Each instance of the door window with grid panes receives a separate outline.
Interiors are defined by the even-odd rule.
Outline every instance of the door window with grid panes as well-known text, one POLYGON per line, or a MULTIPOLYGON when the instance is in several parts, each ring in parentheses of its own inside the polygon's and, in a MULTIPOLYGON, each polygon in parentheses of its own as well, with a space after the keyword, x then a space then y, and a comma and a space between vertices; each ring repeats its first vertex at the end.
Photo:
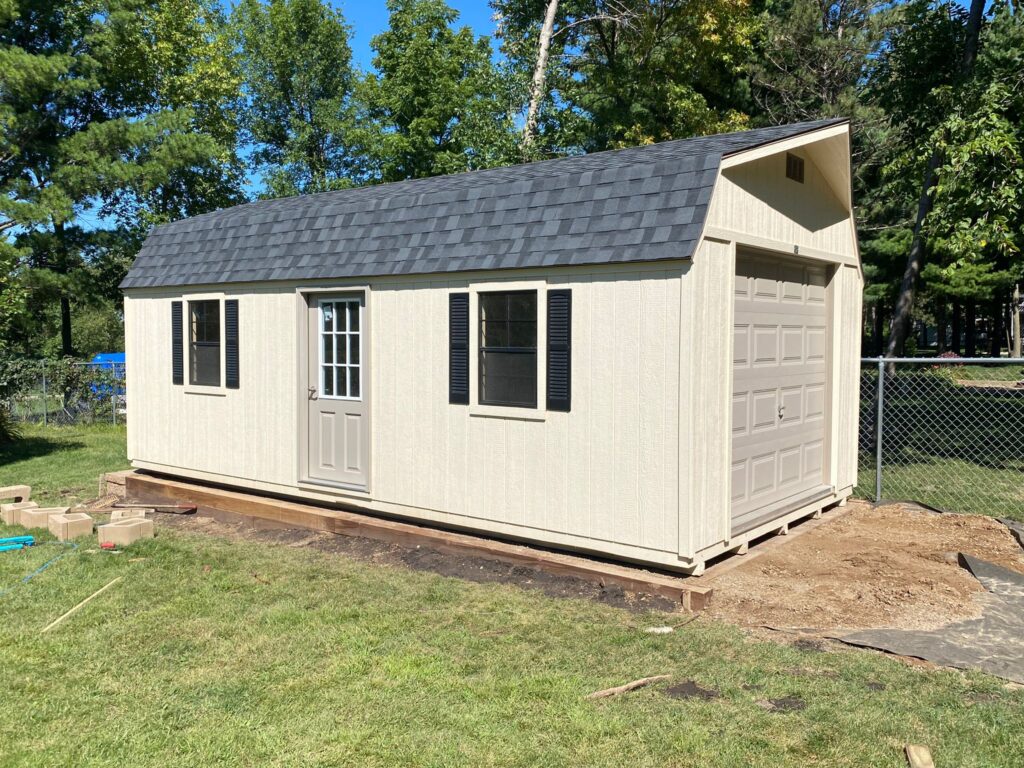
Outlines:
POLYGON ((320 300, 320 397, 347 399, 361 399, 361 302, 357 299, 320 300))

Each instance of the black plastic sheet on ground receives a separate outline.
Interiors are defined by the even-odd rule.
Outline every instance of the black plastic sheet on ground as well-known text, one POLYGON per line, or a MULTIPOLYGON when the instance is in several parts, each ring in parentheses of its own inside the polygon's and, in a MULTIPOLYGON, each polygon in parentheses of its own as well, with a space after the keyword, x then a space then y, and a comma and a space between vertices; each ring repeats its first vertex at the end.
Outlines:
POLYGON ((987 592, 979 597, 983 612, 979 618, 953 623, 933 630, 923 631, 876 629, 858 632, 836 638, 848 644, 881 650, 899 655, 920 658, 937 664, 956 668, 980 670, 1024 685, 1024 574, 961 553, 960 564, 975 576, 987 592))

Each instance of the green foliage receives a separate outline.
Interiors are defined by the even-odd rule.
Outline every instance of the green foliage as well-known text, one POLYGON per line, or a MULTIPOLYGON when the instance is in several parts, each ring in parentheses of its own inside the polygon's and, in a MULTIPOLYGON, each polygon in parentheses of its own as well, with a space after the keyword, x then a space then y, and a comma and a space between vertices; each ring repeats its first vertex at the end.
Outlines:
POLYGON ((944 273, 947 277, 967 267, 999 267, 1007 272, 1003 287, 1024 276, 1024 258, 1021 253, 1024 226, 1024 18, 1005 5, 997 7, 985 34, 972 78, 949 99, 950 109, 935 132, 935 140, 941 144, 944 159, 935 193, 935 206, 928 223, 936 248, 945 255, 950 264, 944 273))
POLYGON ((22 437, 22 432, 13 415, 8 407, 4 403, 0 402, 0 446, 13 443, 22 437))
MULTIPOLYGON (((559 4, 548 75, 549 92, 542 106, 537 152, 541 154, 600 150, 743 128, 748 122, 749 97, 744 68, 757 23, 748 0, 628 0, 612 3, 596 0, 570 0, 559 4)), ((523 93, 536 59, 538 35, 545 3, 538 0, 495 0, 503 51, 519 74, 523 93)))
MULTIPOLYGON (((84 274, 104 237, 91 223, 97 214, 116 223, 119 231, 145 231, 151 222, 194 213, 237 199, 237 176, 231 124, 224 112, 230 95, 230 72, 220 72, 226 50, 217 40, 219 20, 214 6, 201 0, 87 0, 6 0, 0 15, 0 233, 14 238, 5 245, 21 248, 21 262, 13 271, 30 291, 21 331, 53 303, 60 305, 61 351, 66 354, 74 350, 71 319, 74 308, 89 306, 96 297, 81 292, 84 274)), ((37 355, 40 341, 22 333, 21 351, 37 355)))
POLYGON ((358 147, 363 159, 366 179, 385 182, 472 170, 506 164, 515 156, 510 98, 502 75, 491 63, 491 47, 488 38, 477 38, 469 27, 454 28, 459 14, 440 0, 388 0, 389 29, 372 39, 374 72, 369 73, 359 86, 360 118, 358 147))
POLYGON ((349 30, 342 14, 319 0, 242 0, 234 11, 233 22, 239 50, 239 63, 244 85, 244 105, 241 122, 246 140, 253 146, 252 167, 263 176, 266 196, 274 197, 322 191, 351 185, 350 165, 347 151, 352 122, 350 99, 354 82, 349 41, 349 30))

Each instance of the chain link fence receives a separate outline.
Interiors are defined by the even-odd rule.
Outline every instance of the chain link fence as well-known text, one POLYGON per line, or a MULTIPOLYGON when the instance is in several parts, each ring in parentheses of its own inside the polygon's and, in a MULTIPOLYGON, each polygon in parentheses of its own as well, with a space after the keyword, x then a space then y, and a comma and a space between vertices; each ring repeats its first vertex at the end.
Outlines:
POLYGON ((85 362, 68 359, 38 361, 6 361, 0 375, 0 405, 9 411, 16 422, 55 425, 91 424, 101 422, 117 424, 126 421, 126 397, 125 364, 116 362, 85 362))
POLYGON ((939 357, 935 358, 862 359, 858 496, 877 501, 912 501, 943 511, 1024 518, 1024 359, 1008 359, 939 357))

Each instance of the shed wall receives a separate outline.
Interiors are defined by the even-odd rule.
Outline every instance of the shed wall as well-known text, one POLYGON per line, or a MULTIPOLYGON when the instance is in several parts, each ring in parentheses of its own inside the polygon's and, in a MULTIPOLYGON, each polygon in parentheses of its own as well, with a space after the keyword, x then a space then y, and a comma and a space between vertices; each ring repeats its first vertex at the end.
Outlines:
POLYGON ((573 289, 573 376, 571 413, 546 412, 540 420, 473 415, 473 407, 448 404, 448 293, 481 282, 508 280, 509 272, 482 274, 479 281, 447 279, 381 280, 370 285, 368 307, 371 314, 371 477, 369 494, 334 492, 299 485, 299 316, 296 286, 227 288, 222 295, 240 299, 241 388, 208 396, 170 383, 170 302, 183 296, 177 292, 132 292, 126 300, 129 403, 129 457, 137 466, 311 498, 345 500, 378 510, 669 564, 676 562, 680 537, 679 432, 681 329, 690 322, 695 293, 687 277, 688 263, 650 268, 567 270, 515 275, 515 279, 546 279, 547 286, 573 289))
POLYGON ((856 241, 853 221, 847 208, 836 196, 823 171, 805 150, 796 150, 796 154, 805 156, 805 182, 799 183, 786 178, 786 152, 779 152, 760 159, 722 170, 710 206, 706 225, 710 231, 719 229, 788 245, 787 252, 793 253, 793 247, 856 259, 856 241))

